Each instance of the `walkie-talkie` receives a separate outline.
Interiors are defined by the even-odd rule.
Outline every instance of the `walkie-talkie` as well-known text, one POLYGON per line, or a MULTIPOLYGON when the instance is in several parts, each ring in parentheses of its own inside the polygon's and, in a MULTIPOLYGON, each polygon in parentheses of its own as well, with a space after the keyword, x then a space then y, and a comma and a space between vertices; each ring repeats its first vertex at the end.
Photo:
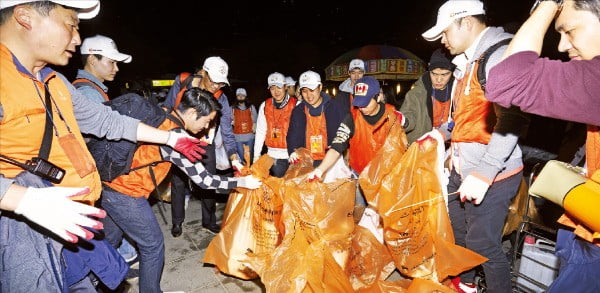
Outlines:
POLYGON ((32 172, 32 173, 50 181, 53 183, 60 183, 65 175, 65 170, 59 167, 44 159, 37 157, 35 157, 25 162, 28 171, 32 172))

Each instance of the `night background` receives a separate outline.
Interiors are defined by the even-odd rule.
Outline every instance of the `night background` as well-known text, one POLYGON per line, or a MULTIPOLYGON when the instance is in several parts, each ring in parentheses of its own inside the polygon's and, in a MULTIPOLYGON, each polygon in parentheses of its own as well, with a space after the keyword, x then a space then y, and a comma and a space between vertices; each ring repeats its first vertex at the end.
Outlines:
MULTIPOLYGON (((119 63, 120 70, 114 82, 106 82, 112 93, 123 85, 125 81, 146 78, 171 78, 183 71, 191 71, 201 66, 206 57, 217 55, 222 57, 229 65, 230 92, 239 87, 246 87, 253 102, 260 102, 269 94, 266 88, 266 77, 275 70, 297 80, 300 74, 309 69, 317 72, 325 79, 324 69, 336 58, 349 50, 367 45, 387 45, 401 47, 415 54, 427 63, 433 50, 441 46, 439 42, 427 42, 421 37, 422 33, 435 24, 438 9, 444 0, 398 1, 371 0, 353 4, 348 1, 281 0, 257 1, 163 1, 154 4, 149 1, 134 1, 102 0, 100 14, 93 19, 80 21, 81 38, 102 34, 114 39, 120 51, 134 56, 130 64, 119 63)), ((486 2, 489 24, 505 26, 508 31, 515 30, 526 18, 533 1, 513 0, 495 0, 486 2)), ((77 54, 65 70, 68 75, 82 65, 77 54)), ((551 52, 555 51, 554 43, 551 52)))
MULTIPOLYGON (((325 68, 337 57, 353 49, 368 45, 385 45, 401 47, 415 54, 427 63, 432 52, 441 46, 440 42, 427 42, 421 37, 422 33, 435 24, 438 8, 446 1, 440 0, 398 1, 369 0, 353 4, 348 1, 281 0, 257 1, 162 1, 158 2, 140 1, 102 0, 100 14, 93 19, 80 21, 81 39, 98 34, 106 35, 116 41, 119 51, 134 56, 130 64, 119 63, 120 70, 115 80, 107 83, 111 98, 119 95, 126 82, 147 82, 151 79, 172 79, 181 71, 192 71, 200 67, 207 56, 220 56, 228 63, 231 86, 223 89, 232 102, 236 87, 246 87, 250 101, 257 106, 269 96, 266 79, 269 74, 276 71, 291 76, 296 80, 303 71, 312 70, 320 74, 325 85, 332 88, 341 83, 325 81, 325 68)), ((526 139, 528 144, 559 154, 563 139, 568 139, 573 145, 563 159, 568 161, 573 148, 583 143, 580 133, 581 125, 570 124, 552 119, 535 117, 526 139)), ((514 33, 528 16, 534 0, 486 0, 488 26, 504 26, 506 31, 514 33)), ((542 55, 554 58, 566 58, 556 51, 558 35, 552 27, 547 34, 542 55)), ((56 68, 72 79, 81 62, 78 53, 65 68, 56 68)), ((397 99, 400 103, 408 85, 397 99)))

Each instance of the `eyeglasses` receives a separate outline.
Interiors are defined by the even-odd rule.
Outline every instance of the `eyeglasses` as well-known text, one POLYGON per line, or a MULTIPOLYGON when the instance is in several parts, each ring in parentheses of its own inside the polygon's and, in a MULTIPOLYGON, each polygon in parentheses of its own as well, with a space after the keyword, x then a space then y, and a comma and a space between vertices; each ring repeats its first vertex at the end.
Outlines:
POLYGON ((212 86, 217 88, 221 88, 226 86, 226 83, 222 82, 214 82, 207 73, 206 75, 207 77, 209 82, 212 86))

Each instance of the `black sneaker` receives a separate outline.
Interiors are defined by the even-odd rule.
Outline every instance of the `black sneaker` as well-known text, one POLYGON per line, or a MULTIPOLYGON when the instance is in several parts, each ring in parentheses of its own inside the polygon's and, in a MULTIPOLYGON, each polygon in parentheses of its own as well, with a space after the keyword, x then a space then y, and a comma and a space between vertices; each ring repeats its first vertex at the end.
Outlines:
POLYGON ((217 225, 216 224, 214 225, 203 225, 203 228, 207 229, 209 231, 214 234, 218 234, 219 233, 221 228, 217 225))
POLYGON ((173 224, 171 231, 172 236, 176 238, 182 235, 182 225, 180 224, 173 224))

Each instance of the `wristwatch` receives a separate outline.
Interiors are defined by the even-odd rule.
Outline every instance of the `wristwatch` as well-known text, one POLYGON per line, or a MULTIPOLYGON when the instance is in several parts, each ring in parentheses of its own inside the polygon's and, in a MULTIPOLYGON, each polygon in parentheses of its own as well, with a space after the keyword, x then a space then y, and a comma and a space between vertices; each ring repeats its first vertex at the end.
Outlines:
POLYGON ((557 4, 559 9, 558 10, 560 11, 562 7, 563 1, 564 0, 536 0, 532 7, 530 11, 530 14, 534 13, 533 12, 541 2, 547 1, 551 1, 556 3, 557 4))

